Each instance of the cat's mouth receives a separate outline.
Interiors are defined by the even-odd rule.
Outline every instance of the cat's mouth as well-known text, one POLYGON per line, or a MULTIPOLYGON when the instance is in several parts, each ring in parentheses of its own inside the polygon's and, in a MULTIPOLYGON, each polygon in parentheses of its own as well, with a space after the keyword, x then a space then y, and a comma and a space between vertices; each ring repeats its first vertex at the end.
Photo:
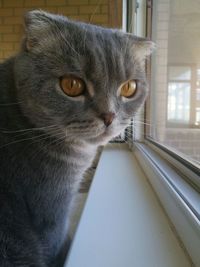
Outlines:
POLYGON ((122 130, 123 129, 121 129, 117 131, 113 129, 111 129, 108 127, 109 128, 105 128, 104 131, 94 136, 89 137, 87 140, 91 143, 93 143, 101 145, 105 145, 107 143, 116 136, 118 136, 122 130))
POLYGON ((101 145, 105 145, 107 143, 112 139, 117 136, 125 129, 128 124, 123 123, 123 124, 114 122, 108 126, 107 126, 103 124, 98 124, 96 123, 92 125, 85 125, 81 127, 76 125, 72 127, 68 127, 67 130, 66 135, 69 139, 72 135, 72 139, 77 140, 82 140, 87 142, 91 144, 101 145))

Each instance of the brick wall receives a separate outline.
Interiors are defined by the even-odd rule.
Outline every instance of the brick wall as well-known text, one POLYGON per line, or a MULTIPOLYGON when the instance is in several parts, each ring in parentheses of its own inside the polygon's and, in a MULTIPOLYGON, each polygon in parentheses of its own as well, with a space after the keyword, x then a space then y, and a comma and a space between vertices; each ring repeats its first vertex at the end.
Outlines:
MULTIPOLYGON (((34 9, 42 9, 51 12, 60 14, 65 15, 73 19, 88 22, 105 26, 115 26, 111 20, 116 9, 115 6, 119 9, 121 6, 121 1, 97 0, 0 0, 0 61, 2 61, 18 51, 20 43, 21 38, 23 34, 23 16, 26 11, 34 9)), ((116 27, 120 27, 120 25, 116 25, 116 27)))

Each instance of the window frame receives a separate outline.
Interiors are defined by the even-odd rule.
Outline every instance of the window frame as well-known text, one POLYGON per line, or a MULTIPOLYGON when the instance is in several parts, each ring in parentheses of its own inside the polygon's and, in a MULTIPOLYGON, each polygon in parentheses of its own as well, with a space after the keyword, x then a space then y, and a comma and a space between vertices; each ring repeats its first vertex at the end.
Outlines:
POLYGON ((184 155, 177 154, 177 152, 158 142, 149 137, 145 139, 145 144, 152 148, 154 150, 158 153, 176 169, 184 178, 192 184, 199 189, 200 189, 200 170, 197 164, 196 166, 195 163, 190 161, 186 158, 185 159, 184 155))
POLYGON ((166 213, 176 231, 177 236, 180 240, 182 247, 190 256, 195 266, 199 266, 200 262, 199 248, 200 240, 200 221, 199 207, 199 200, 200 194, 192 184, 188 183, 184 176, 177 172, 169 162, 165 159, 160 151, 155 151, 155 147, 148 144, 136 143, 134 147, 133 151, 148 180, 156 194, 166 213))

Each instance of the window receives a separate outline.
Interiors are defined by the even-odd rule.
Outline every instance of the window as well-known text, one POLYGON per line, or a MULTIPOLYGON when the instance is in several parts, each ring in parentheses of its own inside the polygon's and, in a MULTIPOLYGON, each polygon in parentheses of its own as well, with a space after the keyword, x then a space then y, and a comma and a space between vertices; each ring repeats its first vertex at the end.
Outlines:
MULTIPOLYGON (((140 13, 137 9, 141 9, 142 4, 145 2, 147 11, 146 16, 146 22, 147 36, 154 40, 157 45, 157 51, 153 54, 151 59, 147 64, 147 75, 150 86, 150 94, 147 100, 144 112, 139 114, 133 120, 133 124, 132 131, 134 140, 138 141, 138 130, 140 133, 140 138, 144 136, 143 142, 135 142, 133 150, 141 166, 176 230, 176 233, 189 254, 195 266, 200 266, 199 248, 200 240, 200 211, 199 207, 200 195, 200 121, 200 37, 200 0, 189 1, 185 0, 144 0, 130 1, 130 2, 137 2, 136 9, 133 9, 137 18, 140 13), (144 121, 144 131, 143 128, 143 119, 144 121)), ((133 32, 138 35, 138 31, 133 32)))
POLYGON ((167 97, 168 95, 167 116, 167 122, 173 124, 174 122, 174 126, 187 125, 190 123, 190 101, 191 93, 190 95, 191 89, 191 69, 190 67, 186 67, 172 66, 174 67, 169 67, 168 88, 167 97))
POLYGON ((159 0, 153 1, 152 20, 152 39, 157 43, 157 50, 152 59, 151 70, 151 92, 149 104, 150 108, 150 112, 147 123, 151 125, 148 128, 148 137, 157 142, 163 145, 174 152, 197 166, 200 166, 200 44, 200 2, 197 0, 190 1, 184 0, 159 0))

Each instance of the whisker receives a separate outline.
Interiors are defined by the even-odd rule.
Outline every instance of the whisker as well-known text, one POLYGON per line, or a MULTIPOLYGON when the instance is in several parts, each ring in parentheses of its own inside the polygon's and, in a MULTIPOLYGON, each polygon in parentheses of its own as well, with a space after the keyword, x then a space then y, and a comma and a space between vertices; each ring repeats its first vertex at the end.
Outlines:
POLYGON ((93 12, 90 17, 89 22, 90 23, 91 23, 93 18, 96 13, 98 8, 102 2, 102 0, 99 0, 98 3, 97 3, 95 8, 93 12))
POLYGON ((136 131, 141 132, 146 132, 144 130, 136 128, 130 129, 126 128, 125 133, 127 132, 131 133, 134 132, 138 132, 136 131))
MULTIPOLYGON (((47 144, 47 146, 51 146, 55 143, 59 141, 60 139, 64 139, 62 140, 63 142, 66 137, 67 136, 63 136, 63 133, 59 133, 61 134, 57 134, 56 137, 55 135, 56 139, 51 142, 47 144), (60 135, 61 137, 59 137, 60 135), (57 138, 58 136, 59 138, 57 138)), ((39 149, 35 150, 34 153, 31 154, 31 158, 34 159, 37 154, 38 156, 38 154, 41 150, 42 152, 43 146, 40 146, 39 149)), ((42 141, 44 141, 48 138, 44 139, 46 138, 39 140, 35 141, 37 142, 42 141)), ((36 143, 34 142, 32 142, 30 145, 36 143)))
POLYGON ((75 52, 75 55, 76 53, 79 57, 80 55, 74 48, 73 46, 72 48, 72 46, 68 40, 67 40, 62 32, 57 25, 56 23, 55 26, 60 34, 60 35, 62 38, 66 43, 69 47, 69 48, 73 49, 71 50, 75 52))
POLYGON ((0 107, 3 106, 1 107, 8 106, 17 105, 22 103, 25 101, 20 101, 20 102, 6 103, 0 103, 0 107))
MULTIPOLYGON (((8 146, 14 144, 19 143, 24 141, 37 139, 43 136, 48 136, 49 137, 48 133, 45 133, 41 134, 37 136, 30 137, 18 140, 13 141, 4 145, 0 146, 0 149, 8 146)), ((56 129, 55 132, 55 133, 59 131, 60 131, 60 129, 56 129)))
MULTIPOLYGON (((32 130, 36 130, 36 129, 29 129, 31 130, 22 130, 22 132, 19 131, 19 134, 11 136, 13 135, 10 135, 14 133, 17 131, 12 131, 8 132, 10 136, 8 136, 14 139, 22 138, 24 135, 24 137, 29 134, 31 133, 35 133, 34 134, 38 132, 32 130)), ((50 130, 48 126, 49 133, 53 133, 53 132, 58 130, 59 128, 57 126, 53 126, 55 127, 51 127, 50 130)), ((42 130, 47 128, 45 127, 41 127, 43 128, 37 128, 37 129, 38 130, 42 129, 42 130)), ((29 137, 32 138, 33 139, 39 137, 37 136, 33 135, 35 136, 30 137, 32 136, 29 137)), ((48 133, 46 132, 41 133, 44 135, 48 135, 48 133)), ((19 139, 21 140, 16 140, 14 141, 19 141, 24 139, 19 139)), ((8 133, 6 131, 2 133, 8 133)), ((28 139, 29 136, 27 136, 28 139)), ((3 132, 0 132, 1 133, 3 132)))
POLYGON ((133 124, 137 124, 136 123, 145 125, 152 126, 152 124, 140 121, 133 121, 133 124))
POLYGON ((7 129, 0 128, 0 132, 3 133, 14 133, 25 132, 29 131, 28 132, 32 131, 43 130, 43 129, 57 127, 57 125, 51 125, 49 126, 40 127, 36 128, 38 127, 24 129, 9 131, 11 130, 5 130, 7 129))
MULTIPOLYGON (((47 127, 42 128, 38 129, 40 128, 33 130, 35 129, 19 132, 19 133, 18 135, 14 135, 14 136, 11 135, 11 137, 15 138, 26 135, 26 134, 29 135, 27 134, 31 134, 35 135, 33 134, 38 134, 38 131, 43 133, 47 133, 48 132, 43 130, 48 130, 49 134, 50 133, 58 129, 59 129, 58 126, 55 125, 54 127, 50 127, 46 128, 47 127)), ((8 133, 11 134, 12 134, 13 133, 8 133)))

